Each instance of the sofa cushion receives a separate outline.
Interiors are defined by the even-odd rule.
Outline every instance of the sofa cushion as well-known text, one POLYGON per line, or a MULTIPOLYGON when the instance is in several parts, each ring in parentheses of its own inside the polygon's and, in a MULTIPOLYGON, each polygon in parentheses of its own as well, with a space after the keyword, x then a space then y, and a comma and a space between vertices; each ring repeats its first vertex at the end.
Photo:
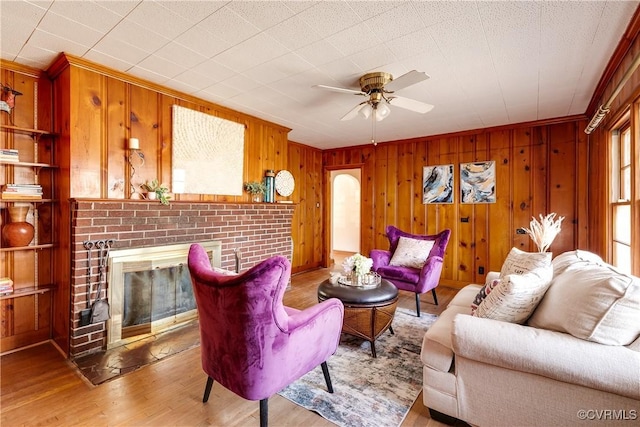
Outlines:
POLYGON ((476 311, 478 307, 486 297, 495 288, 501 283, 501 279, 497 278, 490 281, 483 286, 478 292, 475 296, 471 304, 471 315, 476 311))
POLYGON ((424 365, 431 367, 433 369, 444 372, 448 372, 453 362, 452 337, 453 318, 459 313, 468 314, 468 306, 469 302, 464 306, 450 306, 440 315, 438 319, 426 332, 423 339, 421 354, 421 359, 424 365))
POLYGON ((421 269, 424 265, 434 244, 434 240, 423 240, 410 238, 401 236, 399 239, 398 244, 388 265, 394 266, 407 267, 421 269))
POLYGON ((457 294, 453 297, 448 306, 452 306, 453 305, 468 308, 471 303, 475 297, 482 287, 482 285, 472 284, 466 286, 456 293, 457 294))
POLYGON ((583 250, 576 250, 565 252, 559 255, 552 260, 552 264, 554 271, 554 277, 566 272, 564 271, 579 269, 583 266, 587 266, 591 263, 602 264, 606 263, 596 254, 583 250))
POLYGON ((549 287, 552 276, 552 270, 550 266, 536 268, 524 274, 510 274, 497 279, 497 283, 473 312, 473 316, 493 319, 513 323, 524 323, 531 315, 549 287))
POLYGON ((500 276, 503 277, 512 274, 524 274, 540 267, 547 267, 551 265, 552 254, 549 252, 539 253, 541 252, 525 252, 513 247, 509 253, 502 266, 500 276))
POLYGON ((620 272, 610 265, 593 259, 587 259, 583 257, 574 265, 569 266, 560 274, 555 276, 547 293, 529 321, 530 326, 568 333, 578 338, 609 345, 630 345, 640 334, 640 279, 620 272))

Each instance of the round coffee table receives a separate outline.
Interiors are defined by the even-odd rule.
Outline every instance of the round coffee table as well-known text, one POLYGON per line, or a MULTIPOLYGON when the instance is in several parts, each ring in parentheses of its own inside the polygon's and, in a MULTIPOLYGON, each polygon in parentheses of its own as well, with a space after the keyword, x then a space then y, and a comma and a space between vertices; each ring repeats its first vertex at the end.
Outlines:
POLYGON ((330 298, 337 298, 344 303, 344 316, 342 332, 368 340, 371 345, 372 356, 376 358, 375 340, 388 329, 393 335, 392 323, 397 305, 398 295, 398 290, 393 284, 382 278, 379 285, 374 287, 360 287, 344 285, 339 283, 332 283, 328 278, 319 285, 317 293, 320 302, 330 298))

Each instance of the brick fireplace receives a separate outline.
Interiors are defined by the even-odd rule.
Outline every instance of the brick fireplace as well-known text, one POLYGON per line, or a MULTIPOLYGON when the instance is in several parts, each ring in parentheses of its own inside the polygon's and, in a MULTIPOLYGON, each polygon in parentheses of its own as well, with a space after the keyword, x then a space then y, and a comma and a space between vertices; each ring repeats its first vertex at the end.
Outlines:
MULTIPOLYGON (((222 267, 231 270, 236 269, 236 255, 240 258, 239 270, 245 271, 267 257, 278 254, 286 256, 291 260, 292 255, 291 226, 295 206, 290 204, 240 203, 172 202, 168 207, 156 201, 128 200, 78 200, 71 200, 71 297, 72 303, 70 357, 74 358, 105 349, 107 334, 105 321, 80 327, 80 312, 86 308, 87 280, 98 281, 97 261, 95 254, 92 262, 93 267, 92 277, 88 277, 87 252, 82 242, 103 239, 114 239, 111 250, 148 248, 185 243, 216 241, 221 242, 221 253, 220 262, 222 267)), ((109 291, 103 287, 101 294, 104 299, 109 291)))

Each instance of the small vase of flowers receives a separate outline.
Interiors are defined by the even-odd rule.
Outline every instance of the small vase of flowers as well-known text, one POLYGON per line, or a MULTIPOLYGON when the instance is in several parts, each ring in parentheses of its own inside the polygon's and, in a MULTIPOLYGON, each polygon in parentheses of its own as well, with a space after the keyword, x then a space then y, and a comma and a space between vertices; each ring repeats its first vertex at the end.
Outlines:
POLYGON ((263 182, 255 181, 251 181, 244 184, 244 188, 252 197, 252 201, 257 203, 262 201, 263 195, 266 191, 266 186, 263 182))
POLYGON ((369 274, 373 265, 373 260, 358 253, 357 253, 345 259, 342 265, 345 273, 352 283, 357 284, 362 284, 366 282, 364 279, 367 274, 369 274))

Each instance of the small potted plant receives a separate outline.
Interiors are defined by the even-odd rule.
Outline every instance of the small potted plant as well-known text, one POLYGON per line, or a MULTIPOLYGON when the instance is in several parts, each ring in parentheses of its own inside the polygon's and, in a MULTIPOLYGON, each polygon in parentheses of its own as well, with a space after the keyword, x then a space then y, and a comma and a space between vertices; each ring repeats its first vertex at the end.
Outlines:
POLYGON ((170 196, 168 195, 169 189, 161 184, 159 182, 157 179, 150 181, 146 181, 145 183, 140 185, 140 188, 145 191, 145 198, 152 200, 158 199, 163 205, 168 205, 170 196))
POLYGON ((253 202, 259 202, 263 200, 263 195, 266 191, 266 186, 263 182, 255 181, 245 182, 244 187, 245 191, 251 194, 253 202))

